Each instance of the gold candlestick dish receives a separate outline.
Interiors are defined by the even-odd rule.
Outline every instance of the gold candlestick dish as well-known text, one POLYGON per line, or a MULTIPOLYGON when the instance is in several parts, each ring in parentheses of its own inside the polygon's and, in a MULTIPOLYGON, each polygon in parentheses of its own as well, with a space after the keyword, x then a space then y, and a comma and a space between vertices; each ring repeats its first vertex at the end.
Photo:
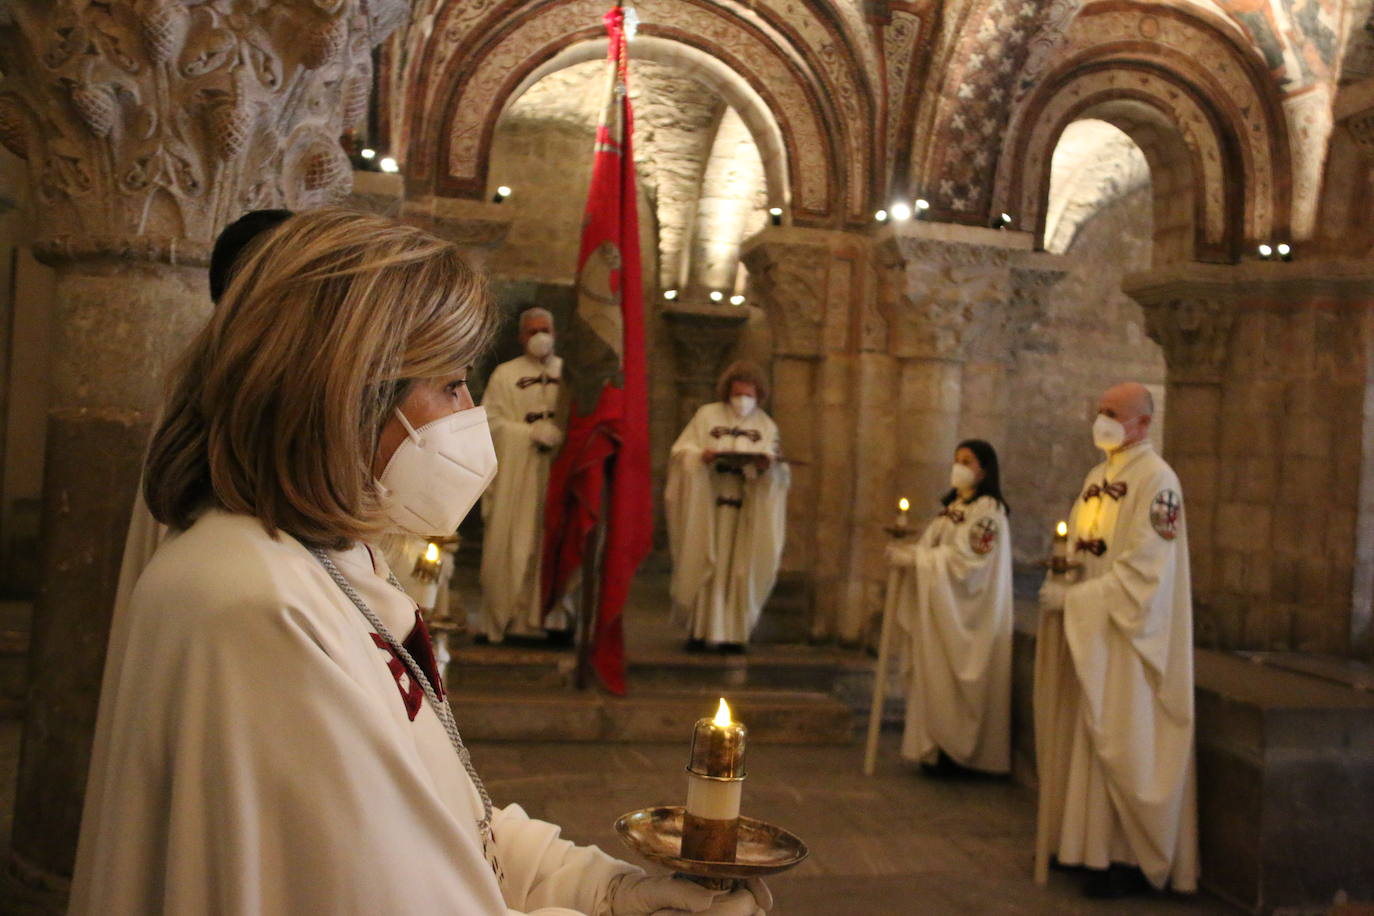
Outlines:
POLYGON ((785 829, 753 818, 739 816, 738 839, 734 861, 709 861, 685 857, 682 852, 683 827, 686 811, 684 806, 662 806, 637 810, 621 816, 615 823, 615 830, 627 847, 649 862, 663 866, 713 889, 728 890, 740 881, 787 871, 807 858, 809 851, 805 843, 785 829))

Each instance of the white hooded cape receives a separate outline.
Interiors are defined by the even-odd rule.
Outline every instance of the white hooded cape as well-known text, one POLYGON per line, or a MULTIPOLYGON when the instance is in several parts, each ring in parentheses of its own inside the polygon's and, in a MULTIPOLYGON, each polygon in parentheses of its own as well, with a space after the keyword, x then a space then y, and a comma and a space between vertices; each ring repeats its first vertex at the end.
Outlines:
MULTIPOLYGON (((545 625, 542 612, 541 559, 544 508, 549 473, 557 450, 541 451, 531 436, 533 414, 548 414, 551 420, 558 406, 562 359, 551 355, 545 363, 524 355, 497 366, 490 376, 483 397, 499 467, 495 477, 481 500, 485 526, 482 549, 481 578, 484 629, 493 642, 501 642, 508 633, 541 634, 545 625)), ((551 622, 556 628, 568 625, 566 619, 551 622)))
POLYGON ((1187 893, 1196 889, 1198 870, 1195 797, 1192 608, 1186 527, 1178 477, 1147 441, 1112 456, 1089 473, 1069 519, 1070 559, 1083 564, 1078 581, 1066 590, 1063 612, 1042 612, 1037 645, 1035 712, 1040 801, 1038 848, 1056 852, 1059 862, 1103 869, 1113 861, 1138 865, 1153 885, 1187 893), (1101 539, 1106 552, 1096 556, 1085 545, 1101 539), (1116 494, 1097 493, 1109 484, 1116 494))
POLYGON ((675 617, 685 623, 692 637, 714 643, 747 643, 775 581, 785 537, 786 499, 791 473, 784 462, 774 461, 769 470, 748 476, 721 472, 701 461, 702 452, 753 452, 780 457, 778 427, 760 407, 741 419, 729 404, 714 402, 701 406, 672 447, 665 499, 672 560, 671 598, 675 617), (721 500, 739 501, 739 505, 722 504, 721 500), (737 430, 757 435, 733 435, 737 430))
POLYGON ((904 669, 908 688, 902 754, 908 760, 924 760, 940 749, 962 766, 1000 774, 1010 770, 1010 727, 1012 612, 1011 546, 1007 515, 995 498, 983 495, 967 505, 957 500, 930 524, 896 577, 896 618, 901 628, 904 669))
MULTIPOLYGON (((498 810, 493 821, 501 881, 486 861, 478 828, 481 802, 434 712, 422 699, 411 714, 418 687, 393 669, 394 656, 374 643, 371 626, 303 546, 286 536, 270 537, 253 518, 212 510, 160 548, 112 625, 70 906, 72 914, 344 914, 455 913, 494 916, 605 912, 607 885, 615 875, 637 870, 593 848, 562 841, 555 826, 528 818, 517 805, 498 810)), ((359 545, 334 557, 340 569, 399 640, 417 625, 414 603, 386 583, 381 553, 359 545)))

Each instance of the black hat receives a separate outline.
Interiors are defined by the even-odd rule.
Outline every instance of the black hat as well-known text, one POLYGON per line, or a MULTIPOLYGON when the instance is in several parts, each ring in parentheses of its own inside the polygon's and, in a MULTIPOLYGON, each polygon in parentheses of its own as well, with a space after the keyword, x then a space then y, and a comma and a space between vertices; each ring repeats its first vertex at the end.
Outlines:
POLYGON ((212 251, 209 275, 209 283, 211 300, 218 303, 231 278, 232 271, 241 253, 258 236, 274 228, 295 214, 291 211, 282 209, 265 209, 250 211, 225 227, 219 235, 212 251))

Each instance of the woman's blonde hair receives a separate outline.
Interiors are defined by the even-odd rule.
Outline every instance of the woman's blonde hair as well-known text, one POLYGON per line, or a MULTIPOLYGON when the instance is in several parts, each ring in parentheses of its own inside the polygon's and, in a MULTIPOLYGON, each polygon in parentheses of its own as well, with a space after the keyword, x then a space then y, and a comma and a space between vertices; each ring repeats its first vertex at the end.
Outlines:
POLYGON ((766 404, 769 392, 767 380, 763 369, 756 363, 746 360, 738 360, 729 365, 719 377, 716 386, 716 399, 723 403, 729 403, 731 386, 736 381, 742 381, 753 385, 756 389, 758 405, 762 406, 766 404))
POLYGON ((424 231, 377 216, 340 209, 323 209, 292 216, 246 253, 207 327, 196 337, 173 374, 165 417, 153 437, 143 480, 147 504, 158 521, 184 530, 207 505, 256 516, 270 532, 284 531, 313 546, 341 547, 382 530, 371 466, 380 431, 413 382, 461 373, 488 345, 496 318, 484 282, 464 261, 455 246, 424 231))

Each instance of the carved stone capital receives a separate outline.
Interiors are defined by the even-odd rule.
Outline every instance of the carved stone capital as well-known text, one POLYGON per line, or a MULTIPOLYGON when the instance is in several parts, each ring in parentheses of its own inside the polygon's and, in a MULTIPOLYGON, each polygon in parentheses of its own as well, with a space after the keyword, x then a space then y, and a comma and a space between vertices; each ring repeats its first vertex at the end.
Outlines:
POLYGON ((1230 335, 1236 313, 1234 304, 1223 297, 1205 298, 1175 298, 1143 302, 1147 334, 1163 348, 1171 382, 1198 383, 1220 383, 1226 365, 1230 335))
POLYGON ((898 236, 883 241, 879 246, 881 278, 878 286, 884 309, 892 315, 892 353, 897 357, 951 360, 958 361, 969 357, 971 345, 986 338, 991 348, 1001 347, 1007 328, 1002 315, 1011 296, 1010 253, 1007 249, 936 240, 898 236))
POLYGON ((743 259, 750 273, 750 297, 763 304, 774 336, 774 350, 777 355, 808 358, 819 356, 823 348, 823 327, 826 289, 831 251, 826 245, 771 241, 749 246, 744 252, 743 259))
POLYGON ((703 395, 709 398, 726 356, 731 352, 748 317, 747 311, 742 307, 681 303, 662 311, 673 343, 679 390, 687 397, 698 399, 703 395))
POLYGON ((353 172, 337 138, 365 114, 372 81, 371 48, 405 17, 407 0, 111 0, 13 0, 0 18, 0 143, 28 162, 38 218, 36 250, 49 260, 108 256, 180 263, 204 262, 218 228, 248 209, 273 206, 306 209, 338 201, 349 192, 353 172))

